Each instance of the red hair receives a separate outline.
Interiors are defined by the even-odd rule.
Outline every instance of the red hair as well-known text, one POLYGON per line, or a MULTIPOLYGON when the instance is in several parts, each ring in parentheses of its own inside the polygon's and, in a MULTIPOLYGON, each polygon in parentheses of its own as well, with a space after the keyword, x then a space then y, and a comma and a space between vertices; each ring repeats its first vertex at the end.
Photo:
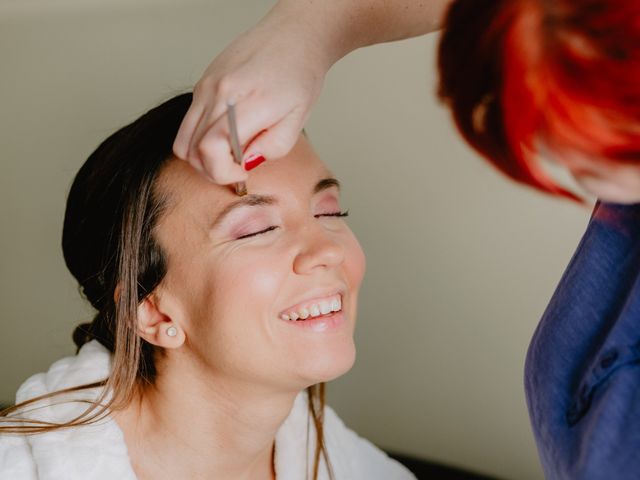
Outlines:
POLYGON ((640 161, 640 0, 455 0, 448 13, 439 49, 440 98, 451 107, 457 127, 471 146, 512 179, 547 192, 579 200, 575 195, 559 186, 545 173, 535 156, 542 143, 556 154, 555 162, 563 163, 562 151, 579 152, 593 161, 608 164, 640 161))

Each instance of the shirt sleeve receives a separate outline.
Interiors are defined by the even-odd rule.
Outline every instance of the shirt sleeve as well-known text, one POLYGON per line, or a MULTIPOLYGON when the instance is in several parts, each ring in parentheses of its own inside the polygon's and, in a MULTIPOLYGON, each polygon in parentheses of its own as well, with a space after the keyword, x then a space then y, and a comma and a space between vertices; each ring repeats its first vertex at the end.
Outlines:
POLYGON ((597 480, 614 478, 618 480, 637 479, 640 471, 640 205, 622 205, 598 204, 588 227, 537 328, 529 348, 525 369, 525 387, 531 421, 545 475, 548 480, 563 479, 597 480))

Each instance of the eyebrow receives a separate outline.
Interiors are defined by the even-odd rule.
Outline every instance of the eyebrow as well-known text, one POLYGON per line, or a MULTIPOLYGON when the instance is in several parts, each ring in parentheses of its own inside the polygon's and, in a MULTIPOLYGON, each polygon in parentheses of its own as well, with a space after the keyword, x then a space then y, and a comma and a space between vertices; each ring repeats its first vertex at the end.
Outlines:
MULTIPOLYGON (((250 206, 260 206, 277 204, 277 200, 275 197, 267 195, 249 194, 236 201, 229 204, 218 214, 211 227, 212 229, 219 225, 226 216, 234 210, 241 207, 250 206)), ((313 187, 312 192, 315 195, 327 189, 334 187, 340 189, 340 182, 334 178, 326 178, 321 180, 313 187)))
POLYGON ((336 187, 339 191, 341 186, 339 181, 334 178, 326 178, 319 181, 315 186, 313 190, 314 195, 322 191, 332 187, 336 187))

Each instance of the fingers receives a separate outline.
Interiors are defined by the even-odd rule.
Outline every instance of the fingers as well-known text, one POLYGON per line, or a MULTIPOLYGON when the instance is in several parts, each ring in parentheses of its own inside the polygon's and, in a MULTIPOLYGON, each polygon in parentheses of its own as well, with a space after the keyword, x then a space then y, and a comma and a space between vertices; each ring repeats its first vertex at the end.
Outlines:
MULTIPOLYGON (((225 102, 215 100, 210 91, 196 85, 193 95, 193 101, 180 126, 173 145, 174 154, 179 158, 185 160, 200 172, 210 177, 215 183, 226 184, 235 181, 240 181, 244 178, 227 181, 225 172, 226 168, 222 167, 222 173, 215 173, 221 169, 216 168, 214 173, 212 166, 205 165, 203 158, 199 151, 202 138, 217 120, 225 116, 227 107, 225 102), (209 104, 213 108, 206 108, 209 104)), ((221 99, 225 95, 219 95, 221 99)))
POLYGON ((290 152, 297 142, 305 121, 304 115, 293 112, 287 115, 278 122, 260 133, 250 144, 246 149, 245 154, 245 158, 255 157, 257 155, 262 155, 268 159, 277 159, 283 157, 290 152))
MULTIPOLYGON (((256 152, 254 148, 251 153, 246 152, 249 144, 264 131, 270 129, 281 122, 289 113, 286 109, 281 107, 281 103, 273 100, 259 100, 255 98, 249 98, 236 104, 236 112, 239 142, 243 150, 245 159, 252 153, 265 153, 263 152, 256 152)), ((229 126, 227 116, 224 114, 213 122, 199 141, 201 145, 196 149, 195 154, 205 153, 204 161, 208 161, 207 149, 219 142, 229 145, 229 126)), ((290 148, 279 155, 270 157, 275 158, 283 156, 290 150, 290 148)), ((276 148, 280 152, 283 148, 276 148)))
POLYGON ((190 132, 185 131, 185 145, 188 141, 188 146, 185 154, 183 158, 187 159, 190 163, 199 164, 204 168, 203 161, 198 149, 204 137, 211 128, 221 118, 225 116, 227 108, 227 101, 231 100, 237 103, 248 94, 241 89, 235 88, 235 82, 223 78, 213 84, 204 78, 196 84, 193 94, 193 103, 189 110, 194 109, 194 117, 197 112, 202 112, 198 120, 187 125, 192 128, 190 132), (186 138, 188 133, 190 133, 188 140, 186 138))
POLYGON ((225 119, 226 105, 218 103, 211 112, 193 102, 184 118, 174 142, 174 153, 180 158, 185 160, 197 170, 205 175, 213 182, 221 185, 225 185, 246 180, 246 173, 240 166, 235 163, 231 153, 226 125, 226 121, 217 121, 225 119), (226 138, 225 142, 209 141, 203 142, 203 138, 212 125, 225 123, 224 134, 226 138))
MULTIPOLYGON (((305 116, 297 111, 282 112, 272 106, 275 102, 260 102, 254 99, 246 98, 236 106, 240 144, 245 147, 244 160, 261 155, 271 160, 284 156, 293 148, 301 131, 305 116)), ((246 171, 234 162, 229 139, 229 129, 226 113, 226 103, 218 102, 213 111, 202 113, 195 128, 193 118, 185 119, 185 133, 189 127, 193 130, 186 156, 187 160, 216 183, 223 185, 246 180, 246 171)), ((180 139, 183 149, 186 135, 180 139)))
POLYGON ((225 117, 220 117, 212 128, 216 128, 216 132, 213 136, 208 133, 198 142, 192 140, 192 153, 190 153, 189 164, 195 162, 201 166, 202 170, 213 182, 221 185, 225 185, 246 180, 247 174, 243 167, 235 162, 231 149, 225 117), (225 124, 223 129, 220 125, 225 124))
POLYGON ((192 101, 192 103, 184 118, 181 123, 173 145, 173 152, 178 158, 187 159, 190 142, 203 114, 204 108, 192 101))

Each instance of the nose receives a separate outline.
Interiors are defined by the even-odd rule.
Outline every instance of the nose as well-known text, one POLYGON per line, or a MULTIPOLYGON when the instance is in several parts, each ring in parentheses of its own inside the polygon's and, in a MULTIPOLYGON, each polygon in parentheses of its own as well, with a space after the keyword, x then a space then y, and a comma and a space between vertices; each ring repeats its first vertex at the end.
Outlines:
POLYGON ((295 258, 293 267, 295 272, 299 274, 309 274, 319 270, 333 268, 342 264, 345 258, 345 247, 335 235, 321 228, 308 229, 304 233, 300 232, 301 237, 300 248, 295 258))

